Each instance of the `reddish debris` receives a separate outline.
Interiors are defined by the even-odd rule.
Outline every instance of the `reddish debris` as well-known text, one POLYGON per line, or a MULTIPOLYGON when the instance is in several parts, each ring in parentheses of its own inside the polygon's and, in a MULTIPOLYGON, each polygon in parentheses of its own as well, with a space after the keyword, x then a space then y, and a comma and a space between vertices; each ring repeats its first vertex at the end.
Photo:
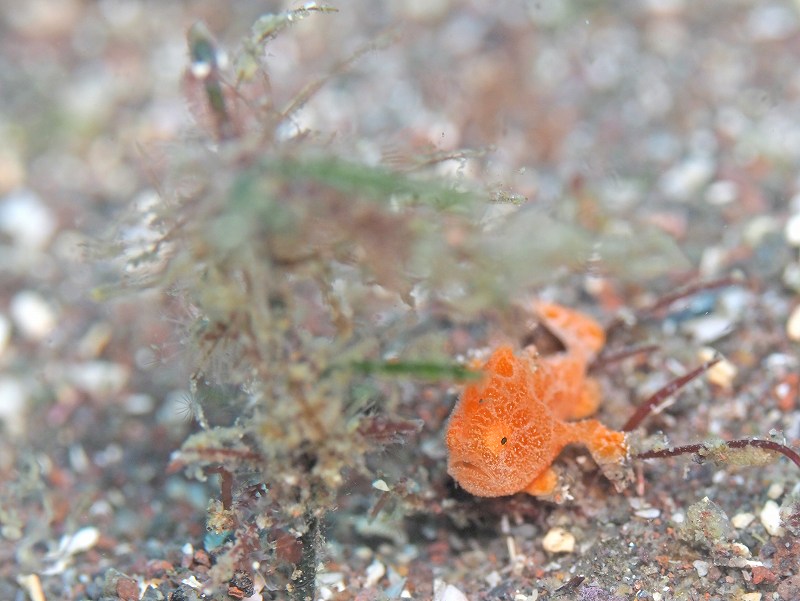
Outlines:
POLYGON ((123 601, 137 601, 139 598, 139 588, 137 583, 135 580, 128 578, 119 578, 116 584, 116 593, 119 599, 123 601))
POLYGON ((777 579, 777 575, 773 573, 770 569, 762 566, 754 566, 752 569, 752 583, 755 584, 767 583, 768 584, 774 583, 777 579))

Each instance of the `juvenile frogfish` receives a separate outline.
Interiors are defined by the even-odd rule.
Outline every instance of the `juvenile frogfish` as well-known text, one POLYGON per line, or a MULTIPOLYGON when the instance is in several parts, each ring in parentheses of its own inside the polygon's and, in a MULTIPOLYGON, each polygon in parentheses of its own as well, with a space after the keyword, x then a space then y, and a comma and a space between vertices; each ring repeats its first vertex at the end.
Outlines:
POLYGON ((559 486, 559 479, 552 465, 565 446, 576 443, 584 445, 609 478, 626 461, 628 450, 623 433, 611 430, 595 419, 584 419, 596 412, 600 399, 600 390, 596 381, 587 376, 587 367, 604 345, 606 337, 601 326, 587 315, 554 304, 538 303, 535 312, 545 327, 563 343, 565 351, 542 357, 533 345, 516 354, 510 346, 501 346, 494 351, 482 368, 482 378, 477 382, 466 386, 449 419, 446 436, 448 452, 448 472, 462 488, 476 496, 494 497, 523 492, 540 497, 553 498, 559 486))

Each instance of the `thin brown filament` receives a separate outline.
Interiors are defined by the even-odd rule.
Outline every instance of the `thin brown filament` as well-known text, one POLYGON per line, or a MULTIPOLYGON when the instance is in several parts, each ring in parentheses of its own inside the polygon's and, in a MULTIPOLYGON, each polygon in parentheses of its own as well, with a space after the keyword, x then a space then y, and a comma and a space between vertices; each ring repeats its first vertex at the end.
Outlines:
POLYGON ((718 356, 704 363, 688 373, 673 380, 656 392, 646 401, 640 405, 621 429, 624 432, 630 432, 639 426, 641 422, 669 397, 673 395, 684 386, 706 371, 722 359, 718 356))
POLYGON ((651 306, 640 311, 640 315, 644 316, 653 314, 668 307, 676 301, 693 295, 699 292, 707 291, 730 286, 745 284, 741 278, 733 276, 726 276, 717 279, 700 282, 687 286, 679 290, 674 293, 663 297, 657 301, 651 306))
POLYGON ((653 344, 627 347, 611 353, 605 353, 599 356, 592 364, 590 369, 595 370, 620 361, 638 354, 650 353, 658 350, 659 345, 653 344))
MULTIPOLYGON (((789 447, 771 440, 753 439, 739 439, 724 442, 729 448, 738 449, 749 447, 754 447, 779 453, 788 458, 800 468, 800 454, 789 447)), ((637 459, 664 458, 678 456, 688 454, 695 454, 704 451, 711 451, 714 449, 713 445, 701 443, 687 445, 658 450, 647 451, 633 456, 637 459)))
POLYGON ((206 468, 206 473, 211 474, 219 474, 220 476, 221 500, 223 505, 223 509, 228 510, 232 509, 233 499, 233 474, 224 467, 218 466, 219 467, 206 468))

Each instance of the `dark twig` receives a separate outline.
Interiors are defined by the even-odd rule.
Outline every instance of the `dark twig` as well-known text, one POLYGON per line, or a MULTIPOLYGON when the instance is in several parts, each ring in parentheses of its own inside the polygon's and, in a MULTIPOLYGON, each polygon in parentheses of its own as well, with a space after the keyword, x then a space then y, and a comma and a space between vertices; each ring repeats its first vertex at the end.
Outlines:
POLYGON ((384 507, 390 498, 390 492, 384 491, 379 497, 375 504, 369 513, 369 522, 373 521, 384 507))
POLYGON ((646 401, 639 406, 622 428, 622 432, 630 432, 639 426, 641 422, 669 397, 675 393, 688 383, 706 371, 711 367, 721 360, 721 357, 715 357, 686 374, 673 380, 655 393, 646 401))
POLYGON ((573 593, 585 580, 585 576, 576 576, 573 577, 563 585, 554 591, 553 592, 553 596, 560 596, 565 595, 569 593, 573 593))

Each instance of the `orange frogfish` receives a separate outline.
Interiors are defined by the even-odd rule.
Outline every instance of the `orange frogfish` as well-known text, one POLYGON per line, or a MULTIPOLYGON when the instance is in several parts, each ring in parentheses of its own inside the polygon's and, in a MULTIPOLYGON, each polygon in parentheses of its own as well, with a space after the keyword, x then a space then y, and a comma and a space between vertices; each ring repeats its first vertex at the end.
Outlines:
POLYGON ((615 479, 615 470, 624 464, 628 454, 624 433, 611 430, 595 419, 585 419, 596 411, 600 400, 599 387, 596 381, 587 376, 587 367, 606 342, 602 326, 587 315, 554 304, 539 303, 534 308, 542 323, 563 343, 565 351, 542 357, 533 345, 516 354, 509 345, 496 348, 482 368, 483 377, 477 382, 466 386, 450 417, 447 427, 448 473, 467 491, 477 496, 490 497, 509 495, 519 492, 558 500, 559 479, 552 465, 565 446, 574 443, 585 445, 594 459, 608 476, 615 479))

